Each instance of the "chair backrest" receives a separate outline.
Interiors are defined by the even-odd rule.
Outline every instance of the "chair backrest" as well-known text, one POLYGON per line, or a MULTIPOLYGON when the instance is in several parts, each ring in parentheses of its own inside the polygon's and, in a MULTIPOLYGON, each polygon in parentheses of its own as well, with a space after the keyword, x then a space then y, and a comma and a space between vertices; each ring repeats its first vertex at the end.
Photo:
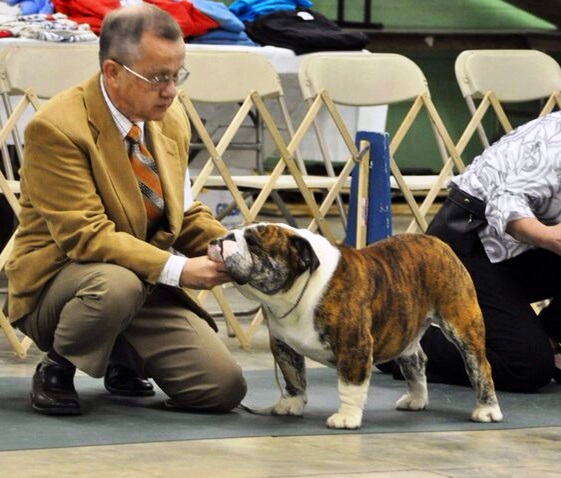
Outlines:
MULTIPOLYGON (((421 109, 425 109, 430 119, 430 125, 433 129, 437 147, 444 163, 450 155, 457 169, 462 170, 464 166, 456 152, 454 145, 431 99, 426 77, 416 63, 403 55, 387 53, 366 54, 362 53, 349 54, 319 53, 310 55, 302 60, 299 72, 299 81, 304 98, 309 102, 319 95, 326 94, 333 103, 347 106, 364 107, 405 103, 411 104, 409 109, 395 132, 391 132, 391 139, 389 147, 391 173, 411 210, 415 221, 421 230, 426 230, 427 224, 425 216, 429 206, 420 210, 411 191, 414 186, 413 179, 418 183, 418 178, 406 178, 402 175, 396 162, 394 156, 402 141, 417 118, 421 109)), ((425 176, 426 190, 433 184, 428 184, 429 178, 425 176)), ((414 231, 415 225, 413 221, 407 231, 414 231)), ((318 142, 322 141, 318 134, 318 142)))
POLYGON ((36 96, 42 99, 50 98, 59 92, 83 81, 99 70, 98 49, 98 43, 73 44, 24 44, 10 45, 2 50, 0 56, 1 87, 2 91, 13 95, 22 93, 29 88, 33 89, 36 96))
POLYGON ((263 98, 282 95, 283 92, 279 76, 267 59, 257 53, 214 50, 208 52, 202 51, 189 51, 185 58, 185 65, 190 74, 184 84, 180 86, 193 101, 207 103, 230 103, 243 102, 251 91, 255 90, 263 98))
MULTIPOLYGON (((289 155, 286 151, 286 139, 281 135, 279 127, 287 132, 284 136, 291 137, 294 132, 279 76, 274 68, 265 57, 255 52, 240 52, 226 50, 188 51, 185 56, 185 66, 191 72, 185 82, 179 86, 179 97, 194 128, 201 140, 198 144, 190 144, 200 150, 206 150, 210 156, 192 182, 192 192, 195 197, 199 194, 209 179, 212 172, 217 169, 245 221, 249 223, 254 220, 268 193, 278 197, 278 193, 261 188, 261 197, 254 201, 250 211, 223 159, 224 152, 229 149, 254 150, 258 154, 256 170, 261 173, 263 169, 265 139, 263 134, 266 130, 281 157, 289 155), (207 128, 212 122, 204 124, 197 109, 200 102, 215 105, 227 103, 232 105, 236 112, 227 124, 214 129, 211 134, 207 128), (256 141, 233 141, 248 118, 256 131, 256 141), (282 117, 279 123, 273 118, 263 100, 270 100, 278 106, 282 117), (215 133, 219 130, 224 130, 219 139, 215 133)), ((305 172, 304 164, 298 152, 294 151, 298 167, 301 172, 305 172)), ((293 167, 292 158, 288 158, 289 170, 293 167)))
POLYGON ((503 108, 502 104, 524 103, 540 100, 543 104, 539 117, 552 111, 555 106, 561 107, 561 67, 551 56, 536 50, 466 50, 457 57, 455 64, 456 79, 472 117, 460 139, 459 144, 463 148, 476 130, 483 146, 488 148, 490 140, 482 122, 488 108, 491 107, 505 134, 513 128, 503 108))
MULTIPOLYGON (((8 127, 16 150, 16 155, 20 163, 23 155, 21 135, 19 130, 29 119, 26 109, 30 103, 35 110, 39 104, 39 99, 48 99, 61 91, 81 82, 99 70, 98 51, 98 43, 94 42, 81 44, 44 44, 24 43, 9 45, 0 50, 0 92, 8 125, 11 119, 13 124, 8 127), (21 103, 14 115, 13 97, 23 97, 25 103, 21 103)), ((13 179, 14 175, 6 144, 3 139, 0 148, 4 165, 8 178, 13 179)))
POLYGON ((423 94, 429 95, 428 83, 420 68, 412 61, 404 56, 396 54, 366 54, 362 53, 341 55, 326 53, 311 55, 303 59, 299 72, 299 79, 302 92, 305 99, 311 99, 323 89, 327 90, 331 99, 338 104, 352 106, 371 106, 397 103, 414 99, 423 94))
POLYGON ((534 50, 468 50, 460 53, 455 62, 455 72, 457 81, 464 97, 481 98, 489 91, 493 91, 500 102, 523 102, 549 98, 553 91, 561 91, 561 67, 552 57, 540 51, 534 50))

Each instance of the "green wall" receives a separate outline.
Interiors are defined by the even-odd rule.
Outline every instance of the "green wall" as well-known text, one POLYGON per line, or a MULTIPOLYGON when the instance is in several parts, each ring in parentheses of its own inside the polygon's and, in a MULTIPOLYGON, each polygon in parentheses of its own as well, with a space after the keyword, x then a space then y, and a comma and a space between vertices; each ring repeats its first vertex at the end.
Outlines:
MULTIPOLYGON (((450 29, 460 28, 470 29, 535 28, 554 29, 553 25, 513 6, 500 0, 371 0, 372 22, 383 22, 385 28, 392 29, 396 28, 403 29, 437 28, 450 29)), ((345 20, 352 21, 361 21, 364 2, 366 0, 345 0, 345 20)), ((312 0, 314 9, 335 20, 337 13, 337 0, 312 0)))
MULTIPOLYGON (((431 93, 432 99, 452 139, 456 143, 464 131, 470 119, 468 109, 457 84, 454 72, 454 63, 459 52, 410 53, 405 54, 419 66, 426 76, 431 93)), ((428 119, 424 114, 410 131, 399 148, 395 158, 401 168, 413 169, 418 168, 423 168, 435 171, 440 169, 441 161, 428 119)), ((522 104, 507 104, 503 106, 511 124, 515 127, 536 117, 543 106, 537 102, 529 102, 522 104)), ((485 128, 491 140, 496 139, 502 135, 503 131, 490 108, 484 119, 485 128)), ((390 134, 394 132, 406 113, 408 108, 399 106, 389 110, 387 125, 387 129, 390 134)), ((475 133, 462 156, 463 161, 467 164, 478 154, 482 151, 482 146, 478 136, 475 133)))

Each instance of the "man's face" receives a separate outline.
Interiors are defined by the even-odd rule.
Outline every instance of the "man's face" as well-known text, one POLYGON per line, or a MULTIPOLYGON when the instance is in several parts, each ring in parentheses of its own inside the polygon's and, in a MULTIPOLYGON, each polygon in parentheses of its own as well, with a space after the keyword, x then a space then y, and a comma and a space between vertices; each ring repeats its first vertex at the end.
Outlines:
MULTIPOLYGON (((129 71, 122 65, 111 60, 105 60, 103 68, 105 83, 110 99, 121 112, 132 122, 155 120, 162 120, 176 95, 176 88, 172 80, 163 84, 150 84, 129 71)), ((125 67, 148 79, 167 75, 173 76, 183 67, 185 53, 183 40, 172 41, 159 38, 150 33, 144 33, 141 38, 140 45, 141 56, 125 67)))

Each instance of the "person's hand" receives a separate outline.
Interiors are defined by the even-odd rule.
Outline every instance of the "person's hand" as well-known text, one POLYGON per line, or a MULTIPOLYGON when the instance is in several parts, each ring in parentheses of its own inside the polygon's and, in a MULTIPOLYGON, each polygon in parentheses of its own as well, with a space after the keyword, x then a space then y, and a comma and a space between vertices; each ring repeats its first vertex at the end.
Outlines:
POLYGON ((180 277, 180 286, 194 289, 209 289, 232 280, 227 273, 223 262, 212 261, 208 256, 202 256, 188 259, 185 264, 180 277))

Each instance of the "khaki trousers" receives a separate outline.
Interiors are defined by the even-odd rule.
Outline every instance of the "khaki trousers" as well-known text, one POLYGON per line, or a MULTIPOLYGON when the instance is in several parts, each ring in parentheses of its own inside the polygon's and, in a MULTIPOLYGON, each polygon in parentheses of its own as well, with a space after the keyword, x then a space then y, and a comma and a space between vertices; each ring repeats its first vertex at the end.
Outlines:
POLYGON ((51 347, 81 370, 93 377, 103 377, 113 353, 123 358, 123 349, 135 359, 137 369, 147 377, 151 377, 178 407, 204 411, 226 412, 238 405, 246 393, 246 384, 240 369, 223 343, 207 322, 186 308, 184 303, 165 286, 148 287, 132 272, 120 266, 101 263, 71 263, 58 274, 47 287, 34 311, 15 324, 34 341, 41 350, 48 351, 51 347))

